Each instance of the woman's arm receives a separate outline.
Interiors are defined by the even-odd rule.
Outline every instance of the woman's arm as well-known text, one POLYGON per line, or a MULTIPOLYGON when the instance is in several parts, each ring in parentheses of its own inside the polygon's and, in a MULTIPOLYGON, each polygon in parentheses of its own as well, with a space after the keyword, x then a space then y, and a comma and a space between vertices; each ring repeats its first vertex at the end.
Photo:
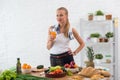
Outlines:
POLYGON ((76 32, 75 28, 72 28, 72 31, 75 38, 79 44, 78 48, 74 51, 73 50, 73 55, 75 55, 80 51, 82 50, 85 45, 84 41, 82 39, 79 35, 77 31, 76 32))
POLYGON ((54 37, 50 35, 50 29, 52 28, 51 26, 48 30, 48 36, 47 45, 47 49, 50 50, 54 43, 54 37))

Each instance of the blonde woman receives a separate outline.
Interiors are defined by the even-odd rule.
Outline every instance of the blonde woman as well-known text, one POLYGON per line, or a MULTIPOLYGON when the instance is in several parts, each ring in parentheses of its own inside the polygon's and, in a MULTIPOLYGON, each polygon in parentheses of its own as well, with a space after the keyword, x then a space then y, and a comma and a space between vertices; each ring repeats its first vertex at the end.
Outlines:
POLYGON ((61 7, 57 9, 56 14, 56 18, 58 22, 58 24, 50 27, 48 31, 48 37, 49 35, 47 43, 47 49, 50 50, 50 58, 51 66, 55 66, 58 65, 63 66, 68 63, 69 65, 71 61, 75 61, 74 60, 73 56, 77 54, 79 53, 77 52, 80 52, 84 46, 85 45, 82 39, 79 35, 75 28, 72 28, 72 25, 71 27, 69 22, 68 15, 68 11, 65 7, 61 7), (73 51, 72 52, 69 46, 70 41, 74 39, 74 37, 79 44, 79 46, 73 51), (51 35, 51 29, 53 29, 57 32, 56 33, 54 36, 52 35, 51 35))

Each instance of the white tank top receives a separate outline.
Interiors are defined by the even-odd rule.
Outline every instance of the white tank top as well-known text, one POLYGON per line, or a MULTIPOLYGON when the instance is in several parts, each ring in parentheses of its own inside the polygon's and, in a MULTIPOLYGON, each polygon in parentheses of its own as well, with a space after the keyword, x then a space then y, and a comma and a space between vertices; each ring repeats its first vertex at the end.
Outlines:
POLYGON ((50 50, 50 54, 60 54, 68 51, 69 49, 69 43, 71 39, 72 41, 73 37, 72 30, 71 26, 68 33, 69 37, 67 39, 64 35, 64 33, 60 33, 59 26, 58 25, 56 26, 57 25, 53 26, 57 29, 56 30, 57 33, 55 41, 51 49, 50 50))

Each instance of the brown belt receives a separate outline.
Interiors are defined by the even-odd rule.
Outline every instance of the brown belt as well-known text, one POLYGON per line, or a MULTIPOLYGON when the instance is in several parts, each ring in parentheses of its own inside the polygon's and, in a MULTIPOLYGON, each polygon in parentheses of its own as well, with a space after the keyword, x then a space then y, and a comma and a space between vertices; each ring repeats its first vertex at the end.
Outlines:
POLYGON ((63 53, 59 55, 60 54, 57 55, 51 54, 51 57, 56 58, 62 58, 70 55, 70 53, 68 52, 64 52, 66 53, 63 53))

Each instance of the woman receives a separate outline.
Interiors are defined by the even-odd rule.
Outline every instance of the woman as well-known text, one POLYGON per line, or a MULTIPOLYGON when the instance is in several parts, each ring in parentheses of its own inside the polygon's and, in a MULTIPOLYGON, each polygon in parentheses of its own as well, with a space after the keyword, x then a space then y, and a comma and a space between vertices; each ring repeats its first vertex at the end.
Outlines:
POLYGON ((57 16, 58 25, 52 26, 49 28, 48 32, 48 36, 47 49, 50 50, 50 58, 51 66, 55 66, 58 65, 63 66, 68 63, 69 65, 71 61, 74 61, 73 56, 77 54, 77 53, 81 51, 84 46, 84 42, 83 41, 75 29, 76 28, 72 28, 70 25, 68 18, 68 10, 66 8, 62 7, 61 7, 59 8, 58 8, 56 12, 57 12, 56 18, 57 16), (78 48, 76 50, 72 51, 71 50, 69 47, 69 43, 71 39, 72 41, 73 37, 76 39, 79 44, 78 48), (54 29, 56 31, 57 35, 51 35, 51 29, 54 29))

